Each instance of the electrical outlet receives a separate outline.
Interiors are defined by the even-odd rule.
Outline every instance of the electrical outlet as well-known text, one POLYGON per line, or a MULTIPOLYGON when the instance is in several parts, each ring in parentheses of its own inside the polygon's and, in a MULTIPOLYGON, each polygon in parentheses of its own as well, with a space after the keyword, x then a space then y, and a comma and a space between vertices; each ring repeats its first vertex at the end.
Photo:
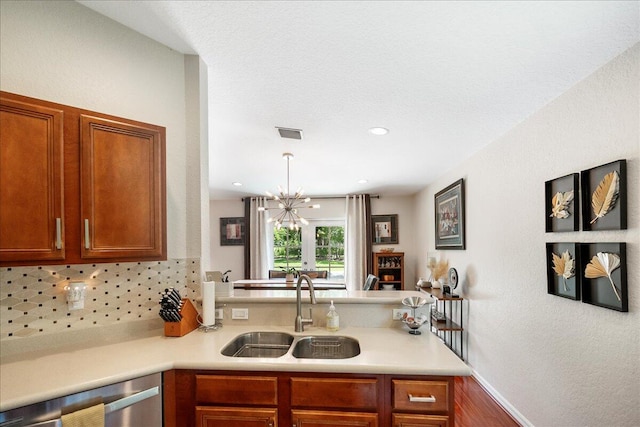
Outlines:
POLYGON ((409 309, 393 309, 392 315, 392 319, 395 320, 402 320, 405 313, 408 316, 412 315, 411 314, 411 310, 409 309))
POLYGON ((232 308, 232 319, 237 320, 248 320, 249 318, 249 313, 248 308, 232 308))
POLYGON ((215 309, 215 319, 218 320, 223 320, 224 315, 223 314, 223 309, 221 308, 217 308, 219 309, 215 309))

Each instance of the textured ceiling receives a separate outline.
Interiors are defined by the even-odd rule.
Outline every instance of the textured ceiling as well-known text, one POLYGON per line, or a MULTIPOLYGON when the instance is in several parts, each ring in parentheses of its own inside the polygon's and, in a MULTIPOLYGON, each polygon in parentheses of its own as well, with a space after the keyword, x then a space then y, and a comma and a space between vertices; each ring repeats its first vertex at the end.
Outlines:
POLYGON ((291 187, 303 186, 307 194, 319 196, 363 192, 386 195, 414 193, 509 130, 601 66, 640 40, 640 3, 636 1, 532 2, 334 1, 78 1, 83 4, 178 51, 199 54, 209 67, 210 165, 210 194, 213 199, 237 198, 286 185, 286 164, 281 155, 288 150, 296 156, 291 162, 291 187), (303 129, 303 141, 280 139, 275 126, 303 129), (366 131, 376 125, 390 129, 388 136, 373 136, 366 131), (234 181, 243 183, 242 187, 231 186, 234 181))

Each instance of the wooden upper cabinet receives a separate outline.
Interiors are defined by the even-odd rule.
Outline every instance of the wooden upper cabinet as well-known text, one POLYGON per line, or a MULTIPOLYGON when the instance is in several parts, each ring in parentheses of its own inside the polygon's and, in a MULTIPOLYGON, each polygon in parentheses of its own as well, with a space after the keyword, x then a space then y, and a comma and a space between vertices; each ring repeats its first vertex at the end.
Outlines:
POLYGON ((16 261, 35 260, 42 261, 63 260, 65 256, 64 231, 63 172, 63 111, 29 102, 23 102, 7 98, 3 94, 0 98, 0 261, 16 261))
POLYGON ((164 137, 162 128, 148 125, 137 125, 130 122, 110 120, 88 115, 81 115, 81 183, 82 259, 111 257, 122 258, 134 258, 159 257, 163 255, 166 245, 163 225, 165 221, 164 200, 164 137))
POLYGON ((0 91, 2 101, 0 143, 0 265, 6 266, 99 262, 166 260, 167 255, 166 228, 165 128, 0 91))

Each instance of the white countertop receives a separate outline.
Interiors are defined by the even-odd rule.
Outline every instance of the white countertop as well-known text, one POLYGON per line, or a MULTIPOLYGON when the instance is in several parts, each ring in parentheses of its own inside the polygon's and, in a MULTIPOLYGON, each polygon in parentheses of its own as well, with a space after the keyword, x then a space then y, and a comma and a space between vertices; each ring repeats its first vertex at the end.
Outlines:
MULTIPOLYGON (((400 304, 403 298, 411 296, 419 296, 425 299, 429 303, 433 303, 433 299, 429 295, 416 291, 350 291, 343 289, 332 289, 330 290, 318 290, 314 291, 318 303, 327 303, 332 300, 337 304, 349 303, 350 304, 373 304, 396 303, 400 304)), ((229 297, 217 296, 215 301, 220 303, 241 302, 264 303, 285 303, 289 304, 296 301, 296 289, 255 290, 235 289, 234 295, 229 297)), ((309 300, 309 289, 302 289, 302 296, 305 302, 309 300)))
POLYGON ((181 338, 164 337, 161 330, 154 336, 108 345, 85 348, 75 345, 52 354, 40 353, 25 354, 20 360, 0 365, 0 411, 6 410, 93 388, 102 386, 153 373, 173 369, 241 370, 394 374, 463 376, 471 375, 471 369, 451 351, 434 335, 425 331, 419 336, 410 335, 407 328, 365 328, 347 327, 335 333, 328 332, 323 328, 309 327, 302 333, 294 333, 292 326, 225 326, 219 330, 207 333, 194 331, 181 338), (340 360, 296 359, 289 353, 279 358, 232 358, 221 355, 220 350, 236 336, 249 331, 282 331, 295 335, 344 335, 359 339, 361 354, 353 358, 340 360))

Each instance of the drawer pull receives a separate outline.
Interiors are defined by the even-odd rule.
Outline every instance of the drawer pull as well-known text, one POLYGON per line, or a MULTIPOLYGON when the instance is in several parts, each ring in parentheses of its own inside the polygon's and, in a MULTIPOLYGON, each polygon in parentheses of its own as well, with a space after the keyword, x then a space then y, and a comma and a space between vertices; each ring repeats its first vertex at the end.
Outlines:
POLYGON ((413 395, 409 393, 408 396, 410 402, 421 403, 433 403, 437 402, 435 396, 431 395, 432 396, 413 396, 413 395))

